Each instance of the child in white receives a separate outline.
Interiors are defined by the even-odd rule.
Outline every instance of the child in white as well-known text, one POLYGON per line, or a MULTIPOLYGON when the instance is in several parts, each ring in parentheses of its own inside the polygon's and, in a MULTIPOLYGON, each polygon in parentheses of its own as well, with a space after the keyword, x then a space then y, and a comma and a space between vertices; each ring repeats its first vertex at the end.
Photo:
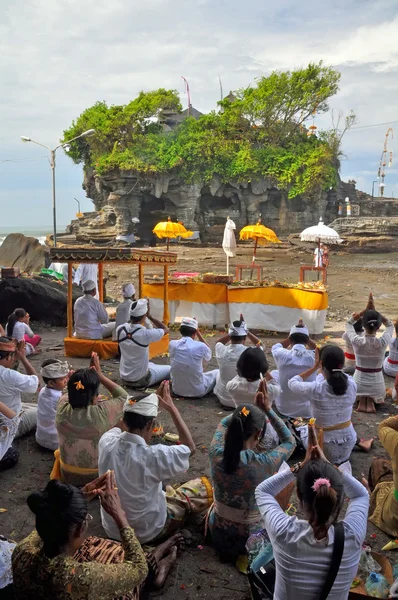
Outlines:
POLYGON ((58 436, 55 421, 58 403, 67 384, 70 371, 70 367, 68 363, 55 359, 49 359, 43 362, 41 369, 41 373, 45 386, 39 393, 38 402, 37 421, 36 440, 39 445, 53 451, 58 448, 58 436))

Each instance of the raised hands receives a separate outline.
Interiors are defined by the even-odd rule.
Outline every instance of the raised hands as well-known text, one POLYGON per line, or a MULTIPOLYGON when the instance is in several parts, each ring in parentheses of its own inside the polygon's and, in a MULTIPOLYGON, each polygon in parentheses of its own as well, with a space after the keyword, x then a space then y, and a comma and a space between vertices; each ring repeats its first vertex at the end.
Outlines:
POLYGON ((269 397, 267 389, 266 380, 263 378, 260 382, 258 390, 255 397, 255 405, 265 412, 270 411, 272 407, 272 403, 269 397))
POLYGON ((156 393, 159 399, 159 406, 168 412, 171 412, 175 407, 170 391, 170 381, 163 381, 160 385, 156 393))

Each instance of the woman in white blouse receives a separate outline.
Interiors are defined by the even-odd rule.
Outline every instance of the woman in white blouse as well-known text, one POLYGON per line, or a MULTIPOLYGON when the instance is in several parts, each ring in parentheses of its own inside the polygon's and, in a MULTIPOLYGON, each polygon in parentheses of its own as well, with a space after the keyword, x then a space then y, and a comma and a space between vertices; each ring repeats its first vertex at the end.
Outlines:
POLYGON ((386 375, 390 376, 395 378, 398 374, 398 320, 394 323, 395 333, 395 337, 390 344, 389 349, 389 355, 385 359, 383 365, 383 369, 386 375))
POLYGON ((30 315, 23 308, 17 308, 8 318, 6 328, 8 337, 15 339, 19 342, 23 340, 26 342, 26 356, 38 353, 42 351, 35 348, 40 344, 42 338, 38 334, 35 335, 30 327, 30 315))
POLYGON ((279 473, 261 483, 256 490, 256 501, 272 545, 276 566, 276 580, 273 600, 308 600, 308 598, 319 598, 330 567, 335 536, 334 527, 344 500, 344 492, 350 501, 343 523, 345 537, 344 548, 340 567, 332 588, 328 596, 328 600, 346 600, 353 580, 357 572, 362 546, 366 533, 369 502, 369 496, 365 488, 349 474, 340 472, 327 461, 320 448, 311 444, 303 463, 297 465, 290 470, 279 473), (295 516, 289 516, 282 510, 275 497, 287 485, 295 480, 297 474, 297 493, 305 518, 300 520, 295 516))
POLYGON ((14 438, 17 433, 22 413, 18 415, 4 403, 0 401, 0 471, 2 471, 12 467, 18 462, 19 452, 12 445, 14 438))
POLYGON ((312 417, 316 418, 316 428, 321 434, 321 444, 326 456, 332 464, 339 465, 349 460, 353 447, 357 444, 364 451, 370 451, 373 440, 358 440, 355 430, 351 421, 353 406, 355 402, 357 393, 357 386, 353 378, 343 372, 345 356, 344 352, 339 346, 329 345, 322 348, 321 352, 316 351, 316 357, 315 366, 294 377, 288 383, 289 387, 298 397, 307 399, 310 403, 312 417), (315 381, 306 382, 319 368, 320 372, 315 381))

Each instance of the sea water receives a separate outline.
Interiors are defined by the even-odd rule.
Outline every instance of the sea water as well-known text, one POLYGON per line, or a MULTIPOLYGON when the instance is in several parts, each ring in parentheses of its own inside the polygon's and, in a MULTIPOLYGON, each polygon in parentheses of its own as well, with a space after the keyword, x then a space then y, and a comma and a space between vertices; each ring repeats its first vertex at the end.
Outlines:
POLYGON ((17 229, 17 227, 0 227, 0 247, 7 235, 14 233, 21 233, 29 237, 34 237, 39 240, 40 244, 44 245, 45 243, 46 236, 52 232, 51 226, 47 227, 39 228, 35 228, 25 227, 20 230, 17 229))

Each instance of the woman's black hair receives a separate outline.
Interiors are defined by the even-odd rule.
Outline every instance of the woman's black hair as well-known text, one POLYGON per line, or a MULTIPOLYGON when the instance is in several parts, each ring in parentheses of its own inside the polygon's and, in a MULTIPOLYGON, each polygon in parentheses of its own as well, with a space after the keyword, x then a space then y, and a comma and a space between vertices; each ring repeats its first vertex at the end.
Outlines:
POLYGON ((180 330, 179 330, 182 336, 185 337, 191 337, 195 334, 197 330, 195 328, 187 326, 188 325, 181 325, 180 330))
MULTIPOLYGON (((244 342, 247 336, 246 335, 242 336, 236 336, 230 335, 230 339, 233 340, 235 341, 233 342, 244 342)), ((232 323, 234 327, 239 328, 242 324, 243 323, 239 320, 237 320, 232 323)))
POLYGON ((237 362, 237 371, 239 376, 251 381, 255 381, 259 379, 267 373, 269 366, 264 351, 258 348, 249 347, 241 354, 237 362))
POLYGON ((12 337, 14 328, 15 325, 18 320, 26 316, 26 311, 22 308, 18 308, 14 310, 14 311, 8 318, 6 328, 6 332, 8 337, 12 337))
MULTIPOLYGON (((8 358, 9 354, 10 355, 15 353, 11 351, 0 351, 0 360, 4 360, 4 359, 8 358)), ((12 338, 8 337, 0 336, 0 343, 8 343, 13 341, 12 338)))
POLYGON ((333 394, 340 397, 346 393, 348 385, 348 378, 346 374, 341 371, 344 366, 345 358, 344 351, 339 346, 333 345, 327 345, 322 348, 320 352, 320 359, 326 378, 328 384, 332 390, 333 394))
POLYGON ((129 431, 134 430, 142 430, 146 427, 149 422, 155 422, 155 417, 144 416, 139 414, 127 411, 123 415, 123 420, 127 427, 129 431))
POLYGON ((327 535, 328 526, 336 521, 343 503, 344 497, 344 489, 343 478, 340 472, 332 465, 328 462, 321 460, 311 460, 299 470, 297 478, 297 491, 298 497, 309 517, 309 522, 313 529, 316 538, 321 539, 327 535), (313 489, 315 481, 319 479, 327 479, 330 483, 330 488, 327 484, 320 485, 317 491, 313 489))
POLYGON ((355 322, 353 326, 356 333, 361 333, 364 331, 363 324, 363 320, 361 317, 359 320, 355 322))
POLYGON ((238 406, 233 413, 229 422, 225 438, 224 450, 222 464, 223 470, 228 474, 232 474, 238 469, 240 462, 240 454, 244 447, 244 442, 250 438, 255 433, 261 430, 265 434, 265 413, 257 406, 250 404, 238 406))
POLYGON ((62 552, 68 541, 71 533, 75 527, 81 527, 87 516, 87 502, 84 496, 80 490, 70 485, 63 484, 57 480, 51 480, 47 485, 43 491, 30 494, 27 499, 27 503, 30 509, 36 516, 36 529, 43 542, 44 554, 49 558, 53 558, 62 552))
POLYGON ((68 382, 68 396, 70 405, 75 409, 82 408, 87 408, 93 401, 97 397, 100 384, 100 380, 97 372, 93 369, 79 369, 72 374, 68 382))
POLYGON ((363 324, 366 331, 371 333, 375 333, 381 327, 382 321, 382 317, 380 313, 374 310, 366 310, 363 316, 363 324))
MULTIPOLYGON (((41 365, 42 368, 47 366, 53 364, 60 362, 59 359, 51 359, 51 358, 43 361, 43 362, 41 365)), ((58 378, 50 378, 41 376, 45 384, 48 385, 49 382, 56 379, 58 378)))

